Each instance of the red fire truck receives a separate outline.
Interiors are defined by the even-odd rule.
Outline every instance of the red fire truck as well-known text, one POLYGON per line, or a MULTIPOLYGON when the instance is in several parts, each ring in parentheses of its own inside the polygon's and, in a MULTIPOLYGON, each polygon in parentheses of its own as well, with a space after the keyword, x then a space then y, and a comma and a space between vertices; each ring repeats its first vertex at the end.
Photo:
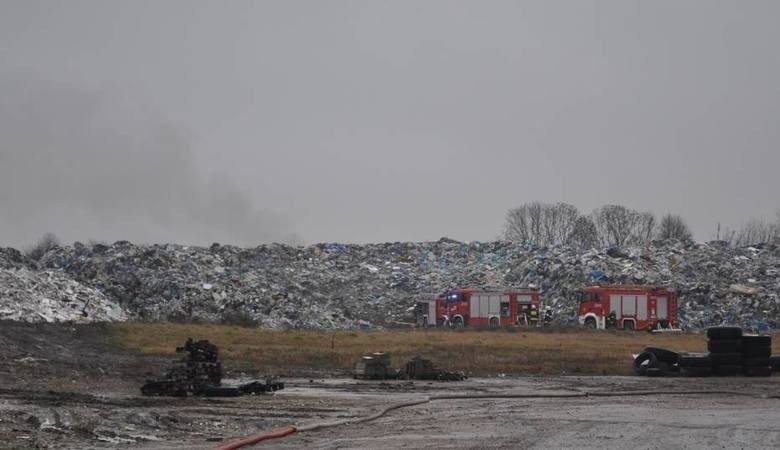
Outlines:
POLYGON ((441 326, 462 327, 466 326, 483 327, 503 327, 523 325, 535 326, 541 324, 540 315, 540 300, 539 291, 530 289, 525 290, 507 289, 484 290, 472 288, 455 289, 439 296, 423 296, 417 299, 416 312, 418 326, 441 326))
POLYGON ((597 329, 613 328, 631 330, 671 330, 678 329, 677 306, 677 299, 676 292, 670 289, 645 285, 596 285, 584 288, 580 293, 579 316, 579 323, 587 327, 597 329))

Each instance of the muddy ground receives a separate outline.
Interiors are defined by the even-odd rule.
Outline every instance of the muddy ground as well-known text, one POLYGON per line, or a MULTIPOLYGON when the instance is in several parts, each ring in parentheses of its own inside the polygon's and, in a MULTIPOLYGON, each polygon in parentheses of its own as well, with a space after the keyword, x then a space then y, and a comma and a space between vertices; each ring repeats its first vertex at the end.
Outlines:
MULTIPOLYGON (((0 448, 214 448, 237 437, 296 424, 307 424, 368 416, 391 404, 440 394, 622 392, 637 390, 672 391, 711 389, 738 391, 756 396, 691 394, 543 399, 449 399, 394 411, 373 422, 300 433, 259 446, 278 448, 494 448, 671 447, 780 448, 780 399, 766 397, 780 395, 780 375, 769 378, 709 378, 571 377, 511 377, 470 379, 463 382, 368 382, 326 376, 287 379, 287 388, 272 395, 219 399, 142 397, 137 389, 149 373, 162 372, 169 359, 123 352, 106 342, 107 330, 100 326, 36 325, 0 322, 0 448)), ((233 383, 263 375, 258 373, 233 373, 228 366, 228 375, 233 383)))

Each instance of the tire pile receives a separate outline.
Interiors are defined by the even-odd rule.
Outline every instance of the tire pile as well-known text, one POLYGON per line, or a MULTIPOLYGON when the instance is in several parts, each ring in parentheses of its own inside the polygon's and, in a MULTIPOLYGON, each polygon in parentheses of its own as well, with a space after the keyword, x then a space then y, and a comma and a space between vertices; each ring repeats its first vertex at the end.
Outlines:
POLYGON ((773 371, 780 372, 780 356, 771 356, 772 337, 768 335, 745 335, 740 327, 714 327, 707 330, 708 346, 708 353, 676 352, 662 348, 648 347, 634 359, 633 366, 635 374, 642 376, 660 376, 677 374, 690 377, 721 376, 770 376, 773 371))
POLYGON ((276 391, 284 388, 284 384, 272 378, 265 380, 265 382, 255 381, 235 387, 222 386, 222 378, 223 374, 217 346, 206 340, 193 341, 190 337, 186 342, 184 346, 176 348, 176 352, 186 354, 167 371, 162 378, 149 380, 140 388, 143 395, 150 396, 168 396, 185 397, 189 395, 212 397, 230 397, 276 391))

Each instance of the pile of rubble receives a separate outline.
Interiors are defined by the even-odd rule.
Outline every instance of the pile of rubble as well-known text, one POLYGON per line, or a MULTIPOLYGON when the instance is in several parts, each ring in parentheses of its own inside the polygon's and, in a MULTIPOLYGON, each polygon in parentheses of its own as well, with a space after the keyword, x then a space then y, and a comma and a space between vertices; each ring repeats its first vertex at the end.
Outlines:
POLYGON ((382 380, 392 379, 413 380, 459 381, 469 378, 461 371, 449 371, 436 368, 431 360, 417 356, 412 358, 400 369, 395 369, 391 367, 390 356, 387 352, 377 352, 364 355, 356 364, 354 374, 355 379, 382 380))
POLYGON ((162 378, 148 380, 140 389, 143 395, 152 396, 170 396, 185 397, 189 395, 213 397, 231 397, 269 392, 273 392, 284 388, 284 383, 272 378, 262 381, 254 381, 237 386, 222 386, 222 380, 223 374, 217 346, 206 340, 193 341, 190 337, 186 342, 184 346, 176 348, 176 352, 185 355, 179 360, 174 362, 173 366, 167 370, 162 378))
POLYGON ((0 320, 11 320, 35 322, 107 321, 123 321, 128 319, 124 309, 97 289, 83 285, 70 277, 61 270, 38 270, 19 252, 13 249, 0 248, 0 320))
MULTIPOLYGON (((133 319, 246 323, 274 328, 303 328, 324 329, 390 326, 411 322, 409 309, 420 293, 437 293, 455 287, 511 286, 541 288, 543 303, 552 307, 556 323, 570 324, 575 322, 578 289, 592 281, 659 284, 675 288, 679 291, 681 327, 698 328, 728 323, 758 330, 776 326, 780 320, 780 250, 776 244, 732 249, 723 242, 702 243, 662 241, 640 248, 616 248, 582 251, 567 247, 537 248, 504 241, 464 243, 444 238, 435 242, 356 245, 322 244, 300 247, 274 244, 245 248, 215 244, 210 247, 192 247, 177 245, 136 245, 122 241, 109 245, 75 245, 51 250, 39 261, 33 263, 10 251, 0 252, 0 267, 32 268, 62 273, 118 303, 133 319)), ((26 299, 13 297, 9 301, 22 305, 26 299)))

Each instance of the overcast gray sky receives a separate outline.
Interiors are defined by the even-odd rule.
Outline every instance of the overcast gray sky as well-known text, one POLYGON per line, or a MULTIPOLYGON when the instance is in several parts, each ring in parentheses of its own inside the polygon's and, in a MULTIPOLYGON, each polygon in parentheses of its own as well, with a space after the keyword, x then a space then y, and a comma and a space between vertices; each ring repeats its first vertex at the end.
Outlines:
POLYGON ((529 201, 566 201, 585 211, 606 203, 619 203, 638 209, 683 214, 700 240, 712 238, 718 222, 734 227, 750 216, 772 217, 780 204, 780 87, 780 1, 363 1, 0 1, 0 245, 20 246, 51 230, 66 241, 127 239, 140 242, 225 243, 251 244, 273 240, 362 242, 435 239, 486 240, 498 236, 506 209, 529 201))

